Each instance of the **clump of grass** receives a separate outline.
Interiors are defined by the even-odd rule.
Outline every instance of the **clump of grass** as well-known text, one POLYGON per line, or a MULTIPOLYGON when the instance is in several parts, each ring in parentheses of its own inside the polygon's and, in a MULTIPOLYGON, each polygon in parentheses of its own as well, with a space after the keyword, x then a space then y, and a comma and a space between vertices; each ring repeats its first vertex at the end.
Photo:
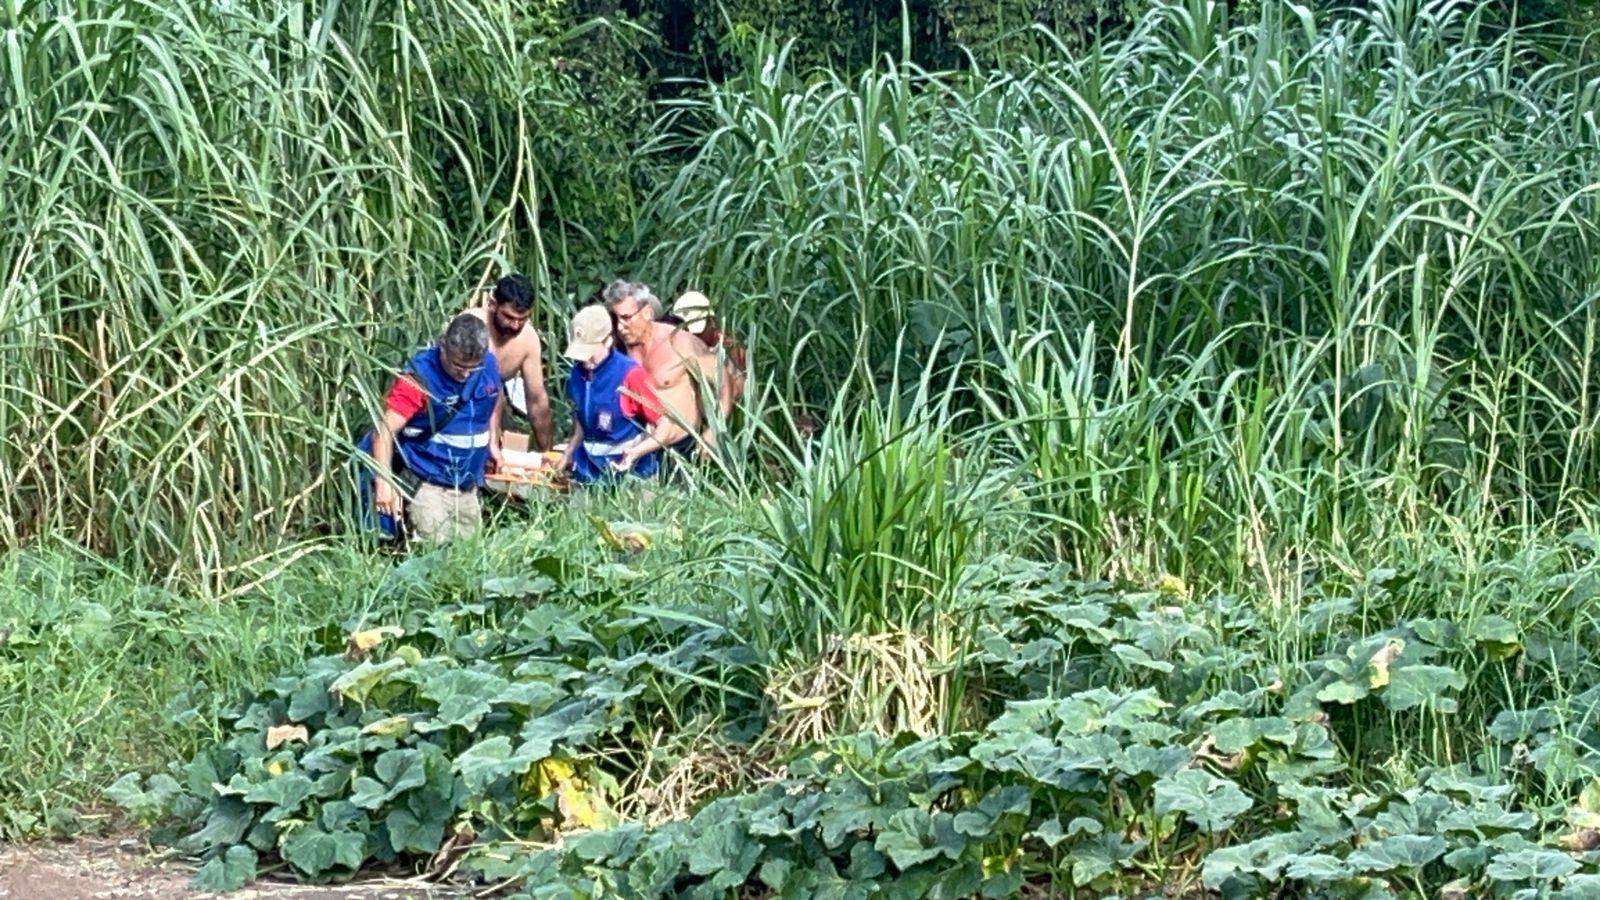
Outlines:
POLYGON ((1008 470, 993 468, 982 448, 961 445, 949 410, 930 400, 926 374, 914 391, 855 407, 840 400, 818 440, 805 445, 789 459, 793 470, 764 505, 765 517, 752 541, 756 576, 750 625, 757 643, 785 673, 775 678, 780 707, 794 716, 795 738, 862 726, 929 733, 947 725, 960 704, 961 676, 957 663, 971 637, 957 601, 967 573, 988 554, 1014 539, 1020 521, 1007 513, 1014 500, 1008 470))

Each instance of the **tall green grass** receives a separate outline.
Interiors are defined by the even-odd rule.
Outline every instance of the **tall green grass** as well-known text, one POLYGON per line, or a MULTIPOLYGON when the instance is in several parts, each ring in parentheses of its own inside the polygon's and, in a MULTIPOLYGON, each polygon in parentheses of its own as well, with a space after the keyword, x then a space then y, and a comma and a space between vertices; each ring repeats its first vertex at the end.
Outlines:
POLYGON ((698 151, 653 205, 649 266, 665 283, 706 289, 762 334, 768 375, 789 403, 817 405, 841 389, 838 373, 860 355, 887 373, 933 354, 957 372, 962 404, 985 411, 993 434, 1035 478, 1040 511, 1057 524, 1056 548, 1098 571, 1118 552, 1150 569, 1196 569, 1217 583, 1280 578, 1284 554, 1349 546, 1442 512, 1472 527, 1534 522, 1590 501, 1600 480, 1595 434, 1593 349, 1600 280, 1600 170, 1595 69, 1540 62, 1524 34, 1484 28, 1478 4, 1394 0, 1339 17, 1268 3, 1253 18, 1230 21, 1224 3, 1160 3, 1125 35, 1082 54, 959 73, 932 73, 894 64, 857 76, 792 70, 781 47, 750 74, 674 111, 698 151))
POLYGON ((896 385, 862 405, 839 400, 822 435, 790 454, 773 497, 761 503, 762 516, 741 555, 748 587, 740 599, 750 615, 741 628, 791 682, 777 687, 781 703, 817 714, 802 717, 813 736, 860 728, 927 733, 954 725, 962 705, 962 660, 975 640, 973 624, 960 599, 988 560, 1023 541, 1025 529, 1011 466, 998 466, 981 447, 962 447, 952 415, 925 374, 901 397, 896 385))
POLYGON ((541 230, 558 172, 574 184, 608 177, 596 160, 608 138, 583 126, 604 110, 577 104, 579 72, 556 65, 566 37, 531 34, 506 9, 469 3, 334 2, 175 4, 126 0, 102 4, 10 3, 0 14, 0 185, 7 213, 0 229, 0 539, 9 545, 46 533, 66 533, 103 553, 128 554, 158 570, 232 583, 298 540, 341 526, 345 459, 380 380, 486 281, 507 269, 527 268, 544 295, 553 291, 546 262, 568 260, 567 229, 541 230))

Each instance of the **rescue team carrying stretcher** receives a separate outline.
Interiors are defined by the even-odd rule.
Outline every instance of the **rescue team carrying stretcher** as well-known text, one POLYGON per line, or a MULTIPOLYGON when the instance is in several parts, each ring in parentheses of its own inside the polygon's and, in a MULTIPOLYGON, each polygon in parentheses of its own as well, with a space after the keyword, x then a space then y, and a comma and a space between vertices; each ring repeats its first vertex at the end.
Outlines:
POLYGON ((725 421, 743 384, 744 352, 716 327, 708 299, 693 291, 678 298, 669 317, 646 285, 619 280, 603 289, 601 303, 585 306, 572 317, 563 356, 572 364, 565 385, 574 420, 567 442, 556 446, 538 333, 529 323, 533 300, 532 282, 520 273, 501 277, 484 304, 454 316, 434 345, 413 356, 387 388, 381 420, 357 445, 376 464, 362 467, 360 503, 364 520, 392 538, 404 530, 414 539, 433 543, 473 532, 481 520, 479 493, 489 472, 506 470, 510 456, 524 462, 530 458, 502 428, 514 411, 529 420, 527 448, 538 453, 531 465, 580 485, 609 484, 624 478, 651 478, 662 469, 667 453, 686 460, 714 446, 715 437, 702 408, 701 384, 714 386, 719 421, 725 421))

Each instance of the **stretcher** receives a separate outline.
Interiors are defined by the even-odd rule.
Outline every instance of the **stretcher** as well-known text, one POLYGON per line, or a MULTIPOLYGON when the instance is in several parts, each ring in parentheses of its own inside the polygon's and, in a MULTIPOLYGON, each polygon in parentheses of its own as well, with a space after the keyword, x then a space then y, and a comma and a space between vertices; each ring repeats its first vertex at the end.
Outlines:
POLYGON ((521 499, 528 499, 536 493, 545 491, 566 492, 571 488, 567 473, 557 471, 556 466, 563 454, 560 449, 544 452, 529 451, 502 448, 503 465, 499 469, 484 476, 486 489, 521 499))

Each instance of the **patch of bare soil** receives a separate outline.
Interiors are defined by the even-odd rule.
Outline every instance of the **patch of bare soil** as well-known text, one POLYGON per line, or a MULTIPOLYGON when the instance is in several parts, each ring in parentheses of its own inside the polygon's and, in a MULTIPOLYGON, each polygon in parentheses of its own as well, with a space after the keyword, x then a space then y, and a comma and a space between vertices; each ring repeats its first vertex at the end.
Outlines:
POLYGON ((79 840, 68 843, 0 844, 0 900, 199 900, 225 897, 229 900, 449 900, 466 896, 461 890, 408 880, 375 879, 334 886, 309 886, 264 879, 234 894, 220 895, 197 891, 189 886, 194 869, 184 864, 154 858, 136 841, 79 840))

